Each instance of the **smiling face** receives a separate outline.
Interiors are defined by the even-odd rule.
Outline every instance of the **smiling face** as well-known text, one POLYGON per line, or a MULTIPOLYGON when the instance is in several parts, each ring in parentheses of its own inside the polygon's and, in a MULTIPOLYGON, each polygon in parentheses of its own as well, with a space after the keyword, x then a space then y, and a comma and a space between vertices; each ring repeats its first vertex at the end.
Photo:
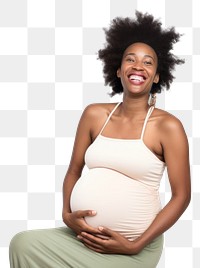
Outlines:
POLYGON ((122 58, 121 67, 117 70, 117 75, 121 80, 122 85, 125 93, 148 93, 151 89, 153 83, 158 83, 159 79, 159 75, 157 73, 157 66, 158 62, 156 53, 150 46, 144 43, 134 43, 127 48, 124 53, 122 58))

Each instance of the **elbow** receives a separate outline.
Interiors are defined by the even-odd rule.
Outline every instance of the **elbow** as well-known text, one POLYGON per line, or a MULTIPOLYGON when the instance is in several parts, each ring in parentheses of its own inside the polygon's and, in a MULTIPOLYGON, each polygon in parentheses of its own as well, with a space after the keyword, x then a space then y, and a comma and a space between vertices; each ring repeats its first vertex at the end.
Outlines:
POLYGON ((191 192, 190 192, 184 196, 186 197, 184 198, 185 202, 184 201, 186 208, 187 208, 191 201, 191 192))
POLYGON ((185 196, 182 201, 182 213, 184 213, 184 212, 188 207, 190 203, 191 199, 191 194, 190 194, 186 196, 185 196))
POLYGON ((186 210, 190 203, 191 199, 191 194, 187 194, 189 195, 185 195, 185 196, 181 198, 181 203, 182 211, 184 212, 186 210))
POLYGON ((179 204, 180 207, 182 207, 181 211, 182 209, 182 211, 186 210, 186 209, 189 205, 191 201, 191 191, 188 191, 186 192, 172 195, 172 199, 177 200, 179 204))
POLYGON ((187 187, 187 190, 182 194, 183 196, 184 203, 186 207, 190 204, 191 198, 191 187, 187 187))

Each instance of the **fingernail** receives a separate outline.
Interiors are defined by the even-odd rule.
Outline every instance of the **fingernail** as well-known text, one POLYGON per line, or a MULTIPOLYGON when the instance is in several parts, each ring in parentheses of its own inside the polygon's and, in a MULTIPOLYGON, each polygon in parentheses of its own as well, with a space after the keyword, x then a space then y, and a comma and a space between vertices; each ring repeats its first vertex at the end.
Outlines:
POLYGON ((103 231, 103 227, 101 225, 98 229, 101 231, 103 231))
POLYGON ((92 215, 96 215, 96 211, 92 211, 92 215))

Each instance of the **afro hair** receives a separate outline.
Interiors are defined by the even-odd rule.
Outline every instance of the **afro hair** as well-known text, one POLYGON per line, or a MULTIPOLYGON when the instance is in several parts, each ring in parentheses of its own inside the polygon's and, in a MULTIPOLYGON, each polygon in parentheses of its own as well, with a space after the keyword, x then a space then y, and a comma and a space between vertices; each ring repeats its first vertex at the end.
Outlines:
POLYGON ((109 29, 104 29, 106 37, 106 43, 103 49, 98 50, 98 57, 103 63, 103 72, 105 81, 105 85, 109 85, 112 89, 111 97, 117 93, 122 93, 123 89, 120 78, 118 78, 116 74, 121 65, 123 54, 127 47, 137 42, 145 43, 152 47, 157 54, 158 62, 157 72, 159 75, 159 82, 152 85, 151 92, 152 94, 156 93, 160 93, 163 88, 169 89, 174 77, 172 74, 176 64, 178 65, 184 63, 184 60, 177 57, 170 52, 173 48, 173 44, 179 41, 181 35, 175 32, 174 26, 168 29, 162 29, 162 23, 151 15, 147 14, 148 13, 143 14, 140 12, 136 11, 136 19, 116 17, 112 22, 109 29))

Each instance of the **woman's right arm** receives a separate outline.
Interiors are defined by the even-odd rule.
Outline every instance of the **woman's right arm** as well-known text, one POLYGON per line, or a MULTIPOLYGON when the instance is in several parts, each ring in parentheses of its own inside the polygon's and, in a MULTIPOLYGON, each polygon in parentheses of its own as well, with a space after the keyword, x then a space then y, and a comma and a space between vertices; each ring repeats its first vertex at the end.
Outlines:
POLYGON ((63 210, 62 215, 64 223, 78 234, 84 231, 95 233, 99 231, 87 225, 84 219, 85 216, 94 216, 96 212, 90 210, 71 212, 70 205, 70 199, 71 193, 75 184, 80 177, 85 164, 84 159, 85 153, 88 147, 92 142, 92 126, 94 126, 96 120, 96 116, 95 105, 89 105, 84 111, 79 122, 74 143, 71 160, 66 175, 64 179, 63 188, 63 210))

